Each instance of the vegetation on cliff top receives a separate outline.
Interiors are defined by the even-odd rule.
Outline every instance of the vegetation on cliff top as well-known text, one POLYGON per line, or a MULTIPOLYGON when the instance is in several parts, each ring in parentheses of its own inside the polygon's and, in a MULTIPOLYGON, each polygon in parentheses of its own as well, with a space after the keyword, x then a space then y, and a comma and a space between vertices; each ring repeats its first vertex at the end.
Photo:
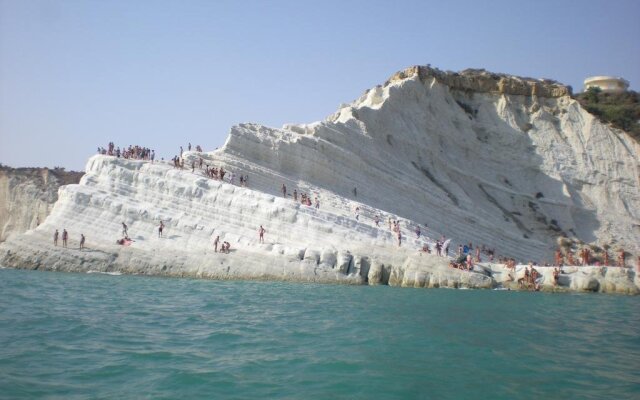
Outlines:
POLYGON ((604 93, 600 89, 592 87, 582 93, 576 94, 574 97, 586 110, 596 116, 601 120, 627 132, 638 141, 640 141, 640 93, 633 91, 628 91, 620 93, 604 93))

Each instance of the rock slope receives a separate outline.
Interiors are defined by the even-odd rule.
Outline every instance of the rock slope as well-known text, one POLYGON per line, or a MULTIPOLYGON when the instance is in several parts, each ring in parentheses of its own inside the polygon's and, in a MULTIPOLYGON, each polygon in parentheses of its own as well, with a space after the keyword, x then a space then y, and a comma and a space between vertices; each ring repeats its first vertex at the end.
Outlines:
MULTIPOLYGON (((64 186, 51 216, 37 229, 11 239, 0 248, 0 263, 4 266, 76 271, 94 270, 232 279, 246 278, 402 285, 424 287, 493 287, 501 284, 502 265, 486 265, 473 274, 448 268, 445 258, 419 253, 418 249, 443 235, 453 238, 453 245, 470 242, 495 248, 499 255, 550 262, 557 235, 564 235, 588 242, 608 243, 638 254, 640 240, 639 145, 625 134, 600 123, 569 96, 571 89, 557 83, 472 70, 449 74, 429 67, 413 67, 398 73, 325 120, 311 124, 285 125, 281 130, 248 123, 233 127, 223 148, 210 153, 185 153, 185 166, 202 157, 205 164, 222 167, 236 175, 235 182, 210 180, 198 169, 174 169, 173 165, 93 156, 79 185, 64 186), (56 248, 50 243, 54 229, 69 230, 74 248, 81 232, 87 236, 88 251, 56 248), (290 192, 307 193, 320 200, 320 209, 299 204, 280 192, 283 182, 290 192), (114 244, 125 221, 135 242, 127 247, 114 244), (218 235, 233 246, 230 254, 215 253, 210 242, 218 235), (401 247, 388 227, 388 219, 399 220, 404 237, 401 247), (265 244, 258 243, 257 229, 262 224, 267 230, 265 244), (248 188, 238 186, 238 175, 249 175, 248 188), (161 219, 167 226, 164 237, 158 237, 157 227, 161 219), (413 231, 418 224, 426 235, 417 238, 413 231), (381 225, 375 227, 374 216, 380 217, 381 225)), ((597 269, 566 271, 563 287, 581 290, 636 292, 634 271, 597 269)))
POLYGON ((35 168, 13 168, 0 165, 0 242, 5 241, 9 235, 23 233, 30 229, 36 228, 39 222, 44 221, 50 212, 58 198, 58 190, 60 186, 79 182, 83 172, 65 171, 61 169, 35 168))

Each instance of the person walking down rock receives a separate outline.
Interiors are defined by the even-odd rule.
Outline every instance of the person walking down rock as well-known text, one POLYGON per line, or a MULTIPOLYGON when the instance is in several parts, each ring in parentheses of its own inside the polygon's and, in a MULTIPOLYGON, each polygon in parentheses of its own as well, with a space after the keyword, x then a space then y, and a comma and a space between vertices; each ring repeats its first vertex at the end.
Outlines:
POLYGON ((128 235, 128 227, 125 222, 122 222, 122 229, 123 227, 122 234, 125 237, 129 236, 128 235))

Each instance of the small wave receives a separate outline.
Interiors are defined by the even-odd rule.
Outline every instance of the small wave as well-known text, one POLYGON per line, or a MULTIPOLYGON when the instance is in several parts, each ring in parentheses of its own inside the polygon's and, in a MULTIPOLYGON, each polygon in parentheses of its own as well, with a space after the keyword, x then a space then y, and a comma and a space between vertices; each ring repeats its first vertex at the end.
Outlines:
POLYGON ((118 276, 123 274, 120 272, 107 272, 90 270, 86 273, 89 274, 105 274, 107 275, 118 276))

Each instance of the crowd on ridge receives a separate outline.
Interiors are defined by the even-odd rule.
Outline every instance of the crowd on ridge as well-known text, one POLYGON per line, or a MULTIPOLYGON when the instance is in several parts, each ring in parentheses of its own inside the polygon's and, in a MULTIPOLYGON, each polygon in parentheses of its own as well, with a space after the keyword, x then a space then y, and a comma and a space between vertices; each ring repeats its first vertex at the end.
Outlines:
POLYGON ((113 142, 109 142, 106 149, 102 147, 98 147, 98 154, 113 156, 120 158, 140 160, 149 160, 153 162, 155 159, 155 151, 150 149, 146 147, 135 145, 130 145, 127 147, 123 147, 121 151, 120 146, 116 147, 113 142))

